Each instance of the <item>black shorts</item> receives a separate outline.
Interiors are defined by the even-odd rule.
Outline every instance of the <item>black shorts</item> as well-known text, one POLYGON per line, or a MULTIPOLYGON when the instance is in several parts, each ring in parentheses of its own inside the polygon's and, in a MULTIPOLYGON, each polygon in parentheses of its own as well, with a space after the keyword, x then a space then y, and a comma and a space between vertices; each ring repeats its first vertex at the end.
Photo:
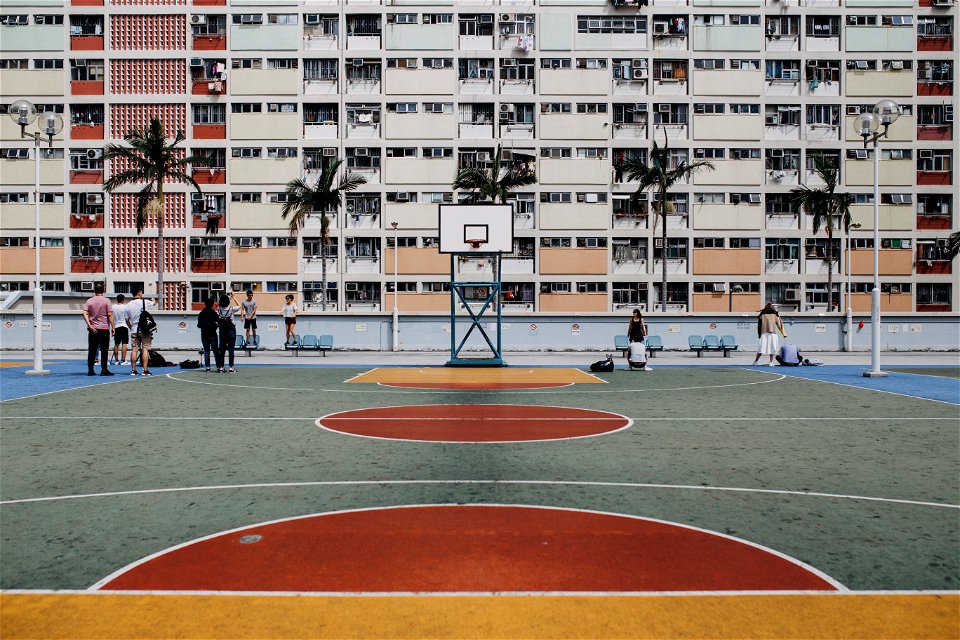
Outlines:
POLYGON ((295 325, 296 323, 296 318, 294 317, 289 317, 285 318, 285 324, 288 326, 295 325))
POLYGON ((129 331, 127 327, 115 327, 114 334, 114 345, 124 345, 128 344, 129 340, 129 331))
POLYGON ((244 328, 247 329, 251 328, 255 330, 257 329, 257 318, 248 318, 244 320, 244 328))

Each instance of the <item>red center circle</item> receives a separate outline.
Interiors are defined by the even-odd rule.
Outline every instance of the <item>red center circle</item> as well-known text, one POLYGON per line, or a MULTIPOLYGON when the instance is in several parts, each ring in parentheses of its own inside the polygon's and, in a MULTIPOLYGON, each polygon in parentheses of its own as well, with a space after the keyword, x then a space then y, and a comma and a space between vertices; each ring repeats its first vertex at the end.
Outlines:
POLYGON ((189 542, 127 567, 97 584, 99 589, 130 590, 446 593, 481 592, 576 592, 836 590, 839 585, 806 565, 760 546, 719 534, 672 523, 620 515, 554 508, 494 505, 446 505, 375 509, 315 515, 261 524, 189 542))
POLYGON ((327 415, 317 420, 318 425, 331 431, 365 437, 412 441, 476 443, 539 441, 586 437, 609 433, 628 427, 633 422, 625 416, 608 412, 576 408, 522 405, 454 404, 450 405, 416 405, 359 409, 327 415))

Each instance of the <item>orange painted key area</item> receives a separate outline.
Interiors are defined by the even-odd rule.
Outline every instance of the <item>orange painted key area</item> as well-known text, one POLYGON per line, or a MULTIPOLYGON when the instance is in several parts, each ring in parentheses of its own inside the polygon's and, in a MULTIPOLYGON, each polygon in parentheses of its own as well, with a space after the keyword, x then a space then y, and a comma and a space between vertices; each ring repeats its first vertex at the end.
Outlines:
POLYGON ((362 409, 331 414, 317 420, 318 426, 345 434, 384 439, 429 442, 457 442, 461 443, 541 441, 595 436, 620 430, 631 425, 632 421, 623 415, 600 411, 574 408, 528 405, 446 404, 442 405, 418 405, 362 409))
POLYGON ((244 528, 175 547, 104 581, 101 590, 347 592, 402 593, 579 592, 836 590, 836 584, 798 562, 746 542, 710 532, 654 520, 566 509, 485 505, 446 505, 375 509, 308 516, 244 528))
POLYGON ((377 368, 359 375, 346 382, 353 383, 373 383, 389 386, 413 388, 449 389, 514 389, 560 387, 575 384, 604 384, 604 381, 584 371, 573 368, 484 368, 412 367, 410 368, 377 368))

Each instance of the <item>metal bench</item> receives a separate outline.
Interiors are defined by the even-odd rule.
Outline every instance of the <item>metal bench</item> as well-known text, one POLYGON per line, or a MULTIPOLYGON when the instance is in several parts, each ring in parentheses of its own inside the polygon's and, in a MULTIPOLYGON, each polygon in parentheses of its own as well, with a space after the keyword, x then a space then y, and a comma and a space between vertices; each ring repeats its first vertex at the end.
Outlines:
POLYGON ((647 353, 649 357, 656 357, 656 353, 664 350, 663 344, 660 336, 654 335, 648 335, 645 339, 647 353))
POLYGON ((697 357, 701 357, 703 349, 703 340, 702 336, 698 335, 689 335, 688 338, 688 346, 689 350, 697 352, 697 357))
POLYGON ((627 335, 616 335, 614 338, 614 349, 619 352, 624 357, 628 356, 629 348, 629 341, 627 335))

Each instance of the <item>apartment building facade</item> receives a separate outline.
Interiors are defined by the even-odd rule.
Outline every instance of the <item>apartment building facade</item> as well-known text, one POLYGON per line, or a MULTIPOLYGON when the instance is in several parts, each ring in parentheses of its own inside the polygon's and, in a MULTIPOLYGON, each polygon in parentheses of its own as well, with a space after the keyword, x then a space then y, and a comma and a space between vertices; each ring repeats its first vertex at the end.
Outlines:
MULTIPOLYGON (((873 278, 873 150, 865 149, 852 121, 882 98, 896 99, 904 111, 880 146, 879 258, 883 312, 957 313, 957 269, 946 256, 946 239, 956 228, 956 7, 951 0, 565 0, 510 1, 318 0, 0 0, 0 110, 20 98, 62 115, 66 126, 50 147, 35 148, 8 117, 0 119, 0 288, 21 291, 34 287, 34 153, 40 152, 41 282, 46 291, 87 291, 95 280, 107 280, 108 291, 155 290, 157 260, 164 260, 167 309, 195 309, 210 295, 253 288, 267 309, 293 291, 308 312, 320 311, 325 252, 327 312, 388 312, 396 302, 402 312, 448 312, 450 259, 437 251, 437 205, 463 199, 450 186, 459 167, 490 167, 497 145, 503 145, 503 165, 533 169, 538 183, 510 195, 515 217, 515 249, 502 260, 504 313, 612 313, 634 308, 681 313, 753 312, 769 301, 789 312, 820 313, 828 309, 826 235, 789 202, 789 190, 797 185, 820 186, 811 168, 818 154, 839 165, 843 189, 855 194, 849 254, 842 230, 833 239, 834 300, 842 299, 849 279, 852 309, 868 312, 873 278), (117 166, 104 166, 101 149, 156 117, 187 135, 184 150, 210 158, 212 165, 193 169, 203 195, 172 183, 165 193, 164 254, 159 256, 155 227, 135 232, 135 187, 106 195, 101 184, 117 166), (280 215, 287 181, 316 178, 322 164, 336 158, 368 181, 336 211, 317 212, 295 238, 280 215), (666 247, 653 227, 649 193, 637 197, 619 167, 625 160, 647 160, 653 140, 670 146, 671 164, 706 158, 716 167, 676 186, 668 195, 666 247), (665 310, 658 303, 663 262, 669 273, 665 310), (320 215, 330 220, 330 241, 321 252, 320 215)), ((461 256, 452 264, 462 279, 490 277, 489 259, 461 256)))

